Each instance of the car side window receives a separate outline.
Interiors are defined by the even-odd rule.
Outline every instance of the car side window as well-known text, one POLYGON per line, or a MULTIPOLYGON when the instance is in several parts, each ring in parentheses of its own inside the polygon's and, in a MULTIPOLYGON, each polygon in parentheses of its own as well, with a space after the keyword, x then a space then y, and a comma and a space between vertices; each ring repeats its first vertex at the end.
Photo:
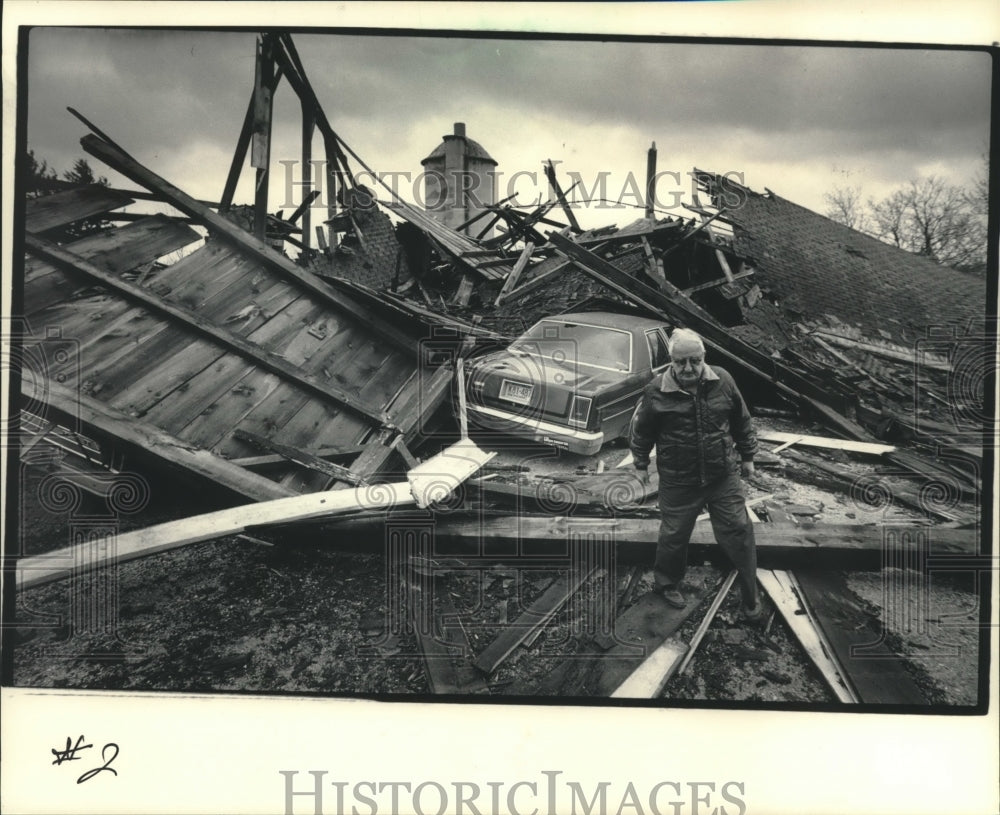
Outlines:
POLYGON ((646 338, 650 353, 651 367, 656 369, 666 365, 669 361, 669 356, 666 337, 662 331, 658 329, 654 329, 646 332, 646 338))

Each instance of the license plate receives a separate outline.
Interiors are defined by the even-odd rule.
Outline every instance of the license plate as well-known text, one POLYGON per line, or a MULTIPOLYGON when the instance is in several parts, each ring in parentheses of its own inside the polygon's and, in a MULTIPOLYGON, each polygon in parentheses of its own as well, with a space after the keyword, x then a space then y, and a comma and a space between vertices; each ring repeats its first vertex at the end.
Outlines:
POLYGON ((515 403, 525 405, 529 404, 533 391, 533 385, 516 383, 505 379, 502 383, 499 394, 499 398, 515 403))

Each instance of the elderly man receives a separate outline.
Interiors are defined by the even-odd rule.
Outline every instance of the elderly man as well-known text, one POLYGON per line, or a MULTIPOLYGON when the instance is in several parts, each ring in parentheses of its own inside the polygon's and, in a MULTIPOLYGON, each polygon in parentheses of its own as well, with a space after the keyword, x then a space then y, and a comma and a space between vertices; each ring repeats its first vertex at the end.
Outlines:
POLYGON ((748 478, 754 474, 753 459, 757 445, 751 416, 731 375, 721 368, 704 364, 705 348, 701 338, 693 331, 678 328, 673 331, 668 344, 671 361, 665 372, 647 384, 631 421, 629 442, 636 468, 647 482, 651 448, 656 447, 661 522, 654 571, 657 589, 669 605, 682 609, 687 602, 679 589, 687 568, 687 548, 697 515, 707 506, 716 541, 738 569, 745 618, 759 620, 763 613, 756 581, 756 553, 753 527, 748 514, 739 473, 748 478))

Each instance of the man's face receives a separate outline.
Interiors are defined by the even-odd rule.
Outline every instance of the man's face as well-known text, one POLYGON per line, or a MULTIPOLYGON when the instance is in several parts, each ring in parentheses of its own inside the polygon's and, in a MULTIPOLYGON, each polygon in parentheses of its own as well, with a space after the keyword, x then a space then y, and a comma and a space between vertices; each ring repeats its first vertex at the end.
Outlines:
POLYGON ((704 350, 695 343, 685 340, 680 340, 674 345, 672 357, 676 379, 683 386, 693 385, 699 381, 702 375, 704 367, 704 350))

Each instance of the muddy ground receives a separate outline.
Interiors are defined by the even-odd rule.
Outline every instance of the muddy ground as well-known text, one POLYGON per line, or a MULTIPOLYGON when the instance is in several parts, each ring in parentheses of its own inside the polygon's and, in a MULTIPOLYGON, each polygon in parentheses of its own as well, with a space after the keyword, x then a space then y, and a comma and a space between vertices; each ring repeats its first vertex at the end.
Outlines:
MULTIPOLYGON (((349 540, 321 528, 310 527, 209 541, 119 565, 109 583, 111 616, 83 625, 70 580, 22 592, 16 612, 17 628, 5 638, 13 685, 27 687, 345 695, 429 695, 432 687, 408 616, 406 577, 388 566, 382 540, 349 540)), ((835 698, 779 615, 757 627, 741 620, 735 588, 726 598, 686 672, 671 679, 660 698, 666 703, 741 703, 799 707, 836 704, 835 698)), ((977 589, 962 574, 933 580, 902 609, 885 601, 896 574, 872 571, 847 573, 847 587, 878 624, 884 624, 906 671, 916 682, 929 706, 966 706, 978 702, 977 589)), ((570 681, 595 655, 592 620, 610 601, 622 614, 652 588, 651 564, 618 563, 594 573, 534 638, 517 649, 482 681, 480 692, 499 697, 592 697, 595 688, 570 681)), ((465 667, 561 575, 556 570, 522 569, 508 563, 475 572, 445 571, 434 580, 433 590, 451 605, 470 644, 465 667)), ((65 546, 74 527, 109 513, 102 499, 86 496, 80 505, 62 511, 37 496, 49 467, 29 469, 22 485, 22 544, 27 555, 65 546)), ((775 469, 763 467, 748 495, 773 494, 771 506, 815 507, 817 520, 836 523, 877 520, 843 495, 794 482, 775 469)), ((151 481, 149 503, 139 512, 115 515, 122 531, 218 507, 221 495, 180 492, 176 480, 151 481)), ((695 562, 686 581, 690 590, 704 594, 675 635, 687 643, 701 621, 725 573, 716 562, 695 562)), ((587 463, 568 456, 532 459, 536 476, 567 469, 613 467, 628 451, 615 445, 587 463)), ((906 517, 906 510, 890 506, 879 517, 906 517)))

